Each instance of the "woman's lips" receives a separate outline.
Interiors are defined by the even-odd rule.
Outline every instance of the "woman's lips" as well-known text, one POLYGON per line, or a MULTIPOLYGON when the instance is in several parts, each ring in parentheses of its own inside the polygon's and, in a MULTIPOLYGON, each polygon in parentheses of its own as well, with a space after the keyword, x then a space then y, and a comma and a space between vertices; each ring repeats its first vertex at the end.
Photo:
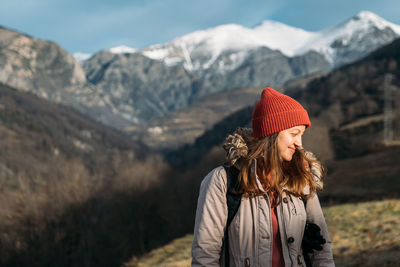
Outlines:
POLYGON ((289 148, 292 153, 295 153, 295 149, 293 148, 289 148))

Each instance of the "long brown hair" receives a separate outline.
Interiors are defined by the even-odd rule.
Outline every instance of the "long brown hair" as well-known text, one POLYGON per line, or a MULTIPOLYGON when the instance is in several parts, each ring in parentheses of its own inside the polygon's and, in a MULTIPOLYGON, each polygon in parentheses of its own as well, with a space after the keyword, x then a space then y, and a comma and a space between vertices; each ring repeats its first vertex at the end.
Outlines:
POLYGON ((251 133, 251 129, 242 128, 238 128, 233 135, 229 135, 226 139, 223 146, 227 153, 227 164, 235 166, 239 171, 237 193, 241 194, 245 197, 253 197, 264 193, 257 184, 256 173, 260 182, 263 186, 266 192, 273 192, 278 204, 281 200, 283 190, 287 190, 293 195, 307 199, 318 189, 322 188, 319 182, 325 177, 325 170, 317 159, 309 152, 302 149, 296 149, 291 161, 284 161, 280 159, 278 151, 277 142, 278 133, 262 138, 254 138, 251 133), (318 175, 312 170, 315 165, 318 175), (305 194, 306 187, 311 194, 305 194), (254 165, 257 166, 255 171, 254 165))

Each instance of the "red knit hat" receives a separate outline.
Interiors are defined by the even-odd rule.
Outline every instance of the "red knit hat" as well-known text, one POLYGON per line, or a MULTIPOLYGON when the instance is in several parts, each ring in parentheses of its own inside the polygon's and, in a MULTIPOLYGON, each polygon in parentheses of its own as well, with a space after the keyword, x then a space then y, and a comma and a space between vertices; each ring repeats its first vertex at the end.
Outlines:
POLYGON ((308 128, 311 124, 306 110, 294 99, 288 96, 278 92, 271 88, 265 88, 262 93, 261 98, 254 108, 252 119, 253 136, 257 138, 261 138, 295 126, 304 125, 308 128))

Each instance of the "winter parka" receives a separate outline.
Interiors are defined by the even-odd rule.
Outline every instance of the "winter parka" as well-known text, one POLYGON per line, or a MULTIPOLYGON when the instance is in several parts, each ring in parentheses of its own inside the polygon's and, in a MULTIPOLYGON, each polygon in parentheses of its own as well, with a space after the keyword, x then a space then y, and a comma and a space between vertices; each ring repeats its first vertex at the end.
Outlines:
MULTIPOLYGON (((217 167, 208 174, 201 183, 195 222, 194 238, 192 246, 192 266, 225 266, 220 260, 221 247, 223 240, 228 211, 226 200, 227 181, 225 169, 221 167, 217 167)), ((240 206, 228 230, 230 253, 230 266, 272 266, 272 234, 271 209, 268 194, 251 198, 242 198, 240 206)), ((316 193, 307 202, 307 212, 301 199, 284 191, 282 202, 277 207, 277 215, 282 245, 282 250, 285 266, 305 266, 301 245, 306 219, 319 225, 321 229, 321 233, 327 242, 322 251, 315 252, 312 261, 313 266, 334 266, 328 231, 318 198, 316 193)))

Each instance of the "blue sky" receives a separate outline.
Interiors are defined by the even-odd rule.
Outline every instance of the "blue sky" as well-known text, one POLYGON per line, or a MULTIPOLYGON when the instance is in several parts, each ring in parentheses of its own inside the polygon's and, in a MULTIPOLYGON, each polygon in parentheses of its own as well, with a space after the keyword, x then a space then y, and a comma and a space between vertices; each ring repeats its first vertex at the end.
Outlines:
POLYGON ((111 0, 0 0, 0 25, 26 33, 34 37, 54 41, 71 53, 78 52, 91 53, 121 45, 125 45, 140 49, 154 44, 167 42, 182 35, 195 31, 223 24, 234 23, 250 27, 255 25, 264 20, 273 20, 311 31, 316 31, 335 25, 348 19, 362 10, 369 10, 389 21, 400 25, 400 0, 243 0, 111 0))

